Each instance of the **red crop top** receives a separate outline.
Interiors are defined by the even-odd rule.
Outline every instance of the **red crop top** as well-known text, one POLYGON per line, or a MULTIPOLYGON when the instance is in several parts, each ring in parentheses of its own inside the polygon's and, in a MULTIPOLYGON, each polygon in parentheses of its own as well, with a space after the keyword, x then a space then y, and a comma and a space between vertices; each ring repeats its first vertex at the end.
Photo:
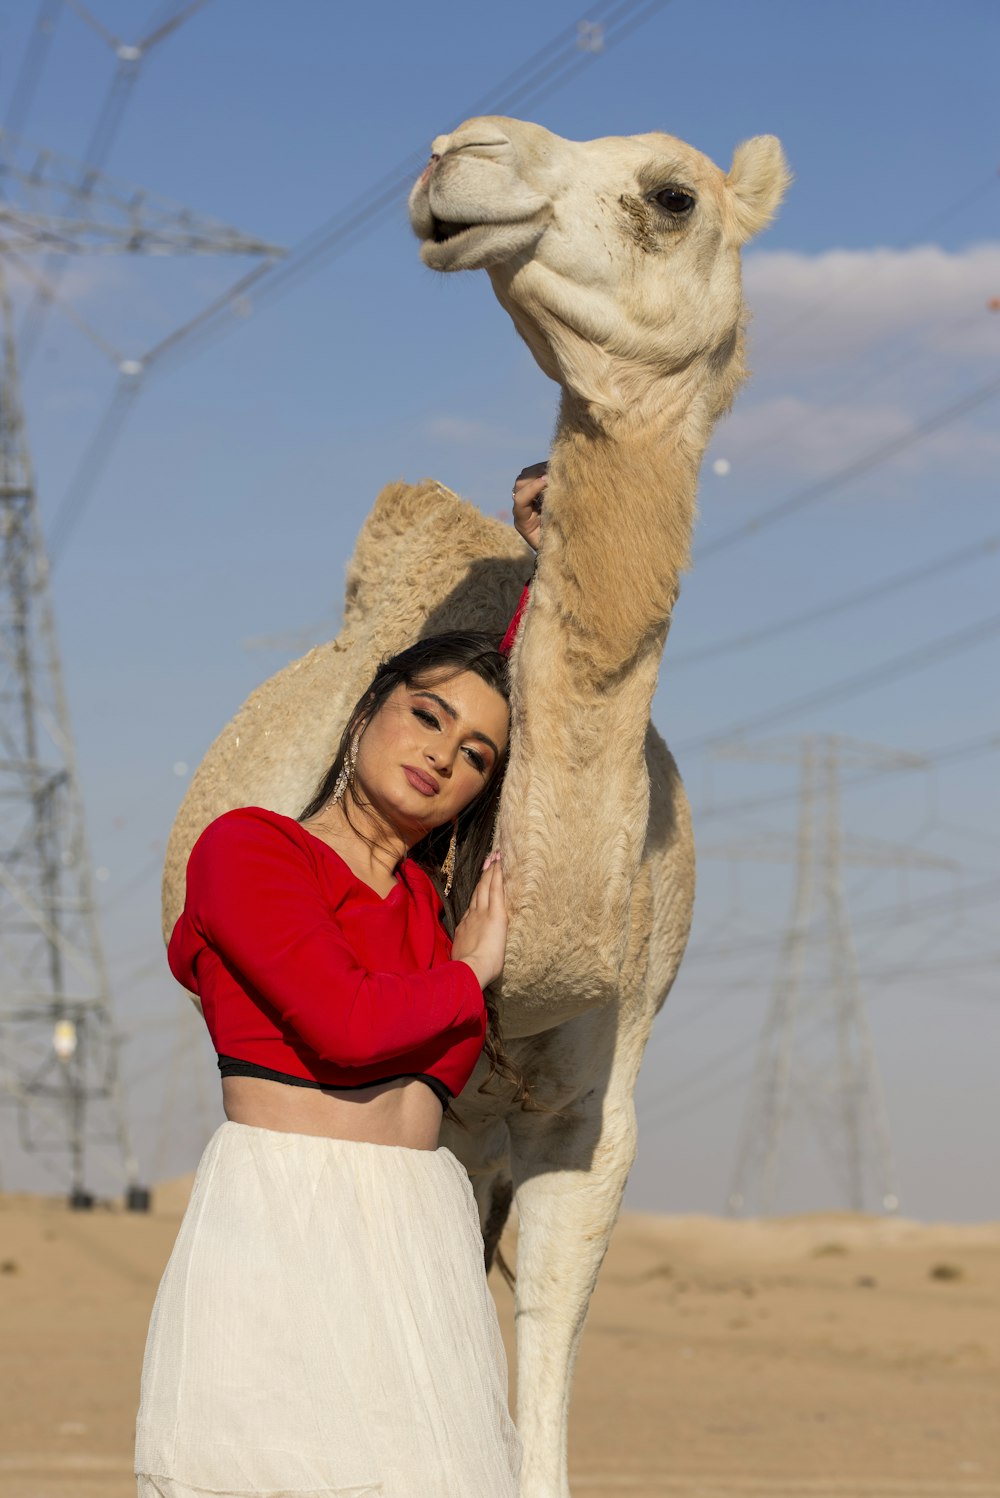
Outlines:
POLYGON ((335 850, 289 817, 251 806, 227 812, 209 825, 195 844, 188 863, 186 903, 168 944, 168 965, 180 984, 199 995, 216 1052, 322 1086, 353 1088, 402 1074, 434 1077, 457 1096, 468 1081, 481 1052, 487 1024, 483 994, 473 970, 465 962, 450 960, 451 942, 441 922, 442 904, 427 873, 405 858, 397 886, 384 898, 356 876, 335 850))

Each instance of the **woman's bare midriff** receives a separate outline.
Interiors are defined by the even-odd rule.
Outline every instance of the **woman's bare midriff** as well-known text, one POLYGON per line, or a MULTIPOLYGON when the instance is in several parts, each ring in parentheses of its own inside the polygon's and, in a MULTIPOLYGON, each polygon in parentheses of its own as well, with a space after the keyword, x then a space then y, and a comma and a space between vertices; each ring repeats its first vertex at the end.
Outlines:
POLYGON ((228 1121, 278 1131, 430 1150, 438 1148, 442 1112, 441 1102, 428 1085, 417 1079, 401 1079, 373 1084, 365 1088, 315 1090, 257 1078, 235 1076, 222 1079, 223 1103, 228 1121))

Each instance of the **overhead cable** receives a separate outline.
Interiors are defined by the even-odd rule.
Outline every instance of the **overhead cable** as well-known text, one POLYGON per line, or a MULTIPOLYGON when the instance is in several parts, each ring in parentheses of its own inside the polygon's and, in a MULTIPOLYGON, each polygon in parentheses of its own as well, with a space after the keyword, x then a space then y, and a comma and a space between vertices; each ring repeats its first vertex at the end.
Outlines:
MULTIPOLYGON (((904 368, 911 377, 915 366, 914 348, 908 345, 885 361, 869 365, 862 374, 852 363, 847 378, 824 389, 823 403, 825 409, 844 395, 850 395, 855 402, 860 394, 880 384, 899 369, 904 368)), ((802 431, 803 414, 800 408, 788 422, 772 430, 762 430, 755 439, 740 442, 734 455, 742 467, 748 458, 776 447, 802 431)), ((952 339, 983 323, 983 317, 989 315, 989 309, 979 305, 974 311, 938 324, 952 339)), ((925 358, 937 370, 940 360, 936 351, 927 351, 925 358)), ((905 332, 911 336, 916 332, 916 326, 910 323, 905 332)), ((758 350, 755 344, 752 351, 755 363, 758 350)), ((926 324, 935 321, 927 317, 926 324)))
MULTIPOLYGON (((852 926, 856 929, 876 928, 886 925, 895 926, 908 924, 915 918, 926 916, 928 920, 960 913, 980 905, 994 903, 1000 896, 1000 877, 993 875, 972 885, 959 887, 949 895, 937 894, 874 910, 853 919, 852 926)), ((741 958, 750 952, 773 950, 783 939, 779 933, 753 937, 745 937, 731 943, 710 947, 693 946, 684 959, 687 966, 695 962, 741 958)), ((823 926, 812 926, 805 931, 804 940, 810 942, 825 938, 823 926)))
MULTIPOLYGON (((778 804, 794 802, 799 799, 800 791, 794 789, 770 793, 737 801, 732 801, 702 808, 694 812, 695 822, 701 822, 721 817, 728 819, 778 804)), ((922 755, 926 768, 1000 751, 1000 731, 984 734, 922 755)), ((840 789, 845 790, 900 771, 898 765, 887 765, 864 770, 854 775, 844 776, 840 789)))
POLYGON ((937 661, 976 646, 1000 632, 1000 612, 967 627, 900 654, 875 667, 785 702, 759 715, 710 734, 683 742, 672 749, 675 754, 693 752, 756 732, 762 728, 787 721, 815 708, 863 694, 875 687, 909 674, 937 661))
MULTIPOLYGON (((179 356, 188 357, 233 326, 230 314, 244 303, 250 289, 254 289, 253 309, 297 285, 305 278, 354 246, 403 202, 427 160, 427 150, 414 151, 301 240, 282 261, 244 278, 176 335, 150 351, 143 360, 145 366, 174 367, 179 356)), ((462 112, 445 130, 453 130, 462 120, 483 113, 503 114, 545 98, 590 65, 600 53, 568 49, 579 28, 579 22, 559 32, 550 43, 462 112)), ((585 19, 604 26, 602 53, 608 53, 672 0, 621 0, 616 4, 598 4, 585 19)))
POLYGON ((991 534, 981 540, 934 561, 892 576, 823 604, 750 631, 727 637, 700 647, 670 655, 667 664, 671 671, 754 646, 761 642, 876 601, 902 589, 995 554, 1000 546, 1000 534, 991 534))
MULTIPOLYGON (((644 1096, 637 1109, 638 1122, 649 1123, 652 1114, 657 1113, 656 1126, 688 1116, 723 1097, 731 1097, 734 1090, 749 1082, 754 1074, 756 1062, 748 1067, 743 1067, 723 1080, 718 1086, 687 1099, 683 1095, 691 1084, 708 1079, 736 1061, 745 1057, 750 1042, 744 1041, 711 1059, 693 1072, 679 1079, 674 1088, 664 1087, 650 1096, 644 1096), (663 1112, 658 1111, 664 1103, 677 1104, 663 1112)), ((943 972, 954 966, 978 966, 987 959, 979 959, 973 964, 940 965, 943 972)), ((806 1034, 815 1035, 821 1027, 822 1021, 817 1021, 806 1034)), ((869 1002, 880 994, 878 989, 868 995, 869 1002)))
POLYGON ((20 133, 30 108, 56 27, 63 0, 42 0, 33 23, 25 53, 16 77, 11 99, 4 120, 4 129, 15 134, 20 133))
MULTIPOLYGON (((114 52, 117 62, 114 74, 83 154, 79 195, 85 200, 94 188, 121 126, 125 111, 146 55, 186 20, 211 0, 202 0, 186 5, 134 45, 126 44, 106 30, 78 0, 66 0, 77 15, 96 28, 114 52)), ((22 370, 26 370, 37 347, 51 299, 37 292, 24 317, 19 342, 19 360, 22 370)), ((65 263, 64 257, 52 256, 46 262, 43 270, 54 288, 59 286, 65 263)))
MULTIPOLYGON (((263 298, 281 293, 350 248, 400 204, 427 160, 425 150, 411 154, 345 207, 305 237, 282 261, 267 261, 255 267, 193 319, 174 331, 135 362, 145 378, 149 372, 174 367, 179 357, 195 354, 207 340, 224 334, 232 325, 232 314, 246 306, 252 291, 256 308, 263 298)), ((486 110, 499 113, 549 95, 594 61, 595 51, 567 52, 567 46, 579 32, 580 22, 564 30, 464 113, 462 119, 486 110)), ((64 495, 57 517, 60 550, 75 528, 106 465, 124 420, 121 384, 113 394, 111 406, 64 495)), ((611 50, 672 0, 620 0, 615 5, 605 0, 589 12, 586 21, 603 26, 602 52, 611 50)), ((133 380, 130 394, 137 393, 133 380)))
POLYGON ((189 4, 183 5, 172 15, 143 37, 137 45, 143 53, 147 53, 165 39, 195 14, 209 4, 212 0, 191 0, 189 4))
POLYGON ((829 475, 802 488, 715 539, 704 544, 695 550, 695 562, 700 565, 709 558, 752 536, 789 515, 799 511, 843 487, 849 482, 910 448, 928 436, 995 397, 1000 391, 1000 376, 995 376, 956 402, 924 419, 911 430, 878 446, 829 475))
POLYGON ((110 405, 87 447, 71 482, 58 507, 50 529, 47 548, 50 565, 54 565, 64 549, 81 517, 85 505, 106 465, 108 458, 140 389, 139 381, 122 379, 117 385, 110 405))

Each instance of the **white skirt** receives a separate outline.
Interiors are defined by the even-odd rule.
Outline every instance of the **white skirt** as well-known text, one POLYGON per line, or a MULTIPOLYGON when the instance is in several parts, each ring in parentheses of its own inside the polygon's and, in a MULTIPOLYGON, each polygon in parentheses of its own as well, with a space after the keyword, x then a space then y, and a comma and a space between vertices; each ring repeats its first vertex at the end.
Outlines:
POLYGON ((143 1365, 135 1463, 139 1498, 349 1498, 516 1498, 522 1447, 507 1408, 507 1363, 483 1261, 483 1241, 472 1187, 464 1167, 446 1147, 429 1150, 292 1134, 225 1122, 210 1139, 197 1170, 193 1192, 154 1304, 143 1365))

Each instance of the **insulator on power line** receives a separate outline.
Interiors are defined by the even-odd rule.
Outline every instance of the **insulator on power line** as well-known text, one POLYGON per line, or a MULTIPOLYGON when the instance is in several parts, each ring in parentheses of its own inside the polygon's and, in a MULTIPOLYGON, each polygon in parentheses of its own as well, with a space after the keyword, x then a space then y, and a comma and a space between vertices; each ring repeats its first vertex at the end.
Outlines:
POLYGON ((578 25, 577 46, 579 50, 594 54, 598 54, 604 51, 604 29, 602 25, 581 20, 578 25))
POLYGON ((77 1027, 71 1020, 61 1020, 56 1023, 53 1031, 52 1046, 53 1050, 60 1061, 65 1063, 71 1060, 76 1053, 78 1041, 77 1027))

